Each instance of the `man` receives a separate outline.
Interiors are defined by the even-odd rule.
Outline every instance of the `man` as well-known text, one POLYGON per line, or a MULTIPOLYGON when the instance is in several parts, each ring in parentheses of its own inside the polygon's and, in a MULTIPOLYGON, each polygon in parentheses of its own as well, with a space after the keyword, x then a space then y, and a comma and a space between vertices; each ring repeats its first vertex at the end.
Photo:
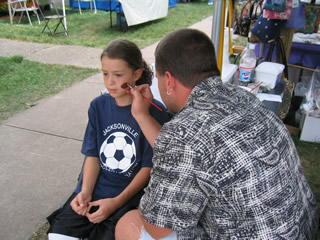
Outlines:
POLYGON ((161 127, 148 113, 148 104, 140 95, 153 98, 149 88, 143 85, 131 91, 134 97, 132 112, 149 142, 154 147, 153 168, 149 184, 141 201, 139 210, 127 213, 118 223, 116 230, 116 239, 266 239, 316 239, 318 224, 318 215, 314 196, 303 174, 298 154, 290 135, 285 126, 277 116, 259 101, 254 95, 241 89, 223 85, 220 79, 215 57, 214 47, 210 39, 202 32, 191 29, 181 29, 169 34, 161 40, 155 52, 158 86, 161 96, 169 111, 176 113, 172 120, 161 127))

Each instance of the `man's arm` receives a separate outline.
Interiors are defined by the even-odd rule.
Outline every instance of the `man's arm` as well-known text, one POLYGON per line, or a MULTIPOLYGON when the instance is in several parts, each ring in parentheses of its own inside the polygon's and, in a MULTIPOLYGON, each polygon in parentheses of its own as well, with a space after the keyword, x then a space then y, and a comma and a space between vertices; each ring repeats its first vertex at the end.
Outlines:
MULTIPOLYGON (((150 145, 154 148, 154 143, 162 127, 157 120, 150 115, 149 110, 150 104, 143 98, 141 94, 142 94, 149 99, 154 99, 150 89, 149 85, 140 85, 135 88, 130 90, 133 96, 132 113, 134 117, 138 123, 150 145)), ((153 225, 147 222, 143 217, 139 211, 137 211, 146 231, 154 238, 157 239, 165 237, 172 233, 173 231, 172 229, 159 227, 153 225)))
POLYGON ((162 127, 161 124, 159 124, 157 120, 152 117, 149 112, 150 103, 143 98, 141 94, 142 94, 149 99, 153 99, 153 97, 149 86, 145 84, 146 85, 140 85, 133 89, 131 89, 131 92, 133 96, 133 101, 131 110, 134 117, 138 123, 145 136, 152 148, 154 147, 154 142, 158 135, 162 127))

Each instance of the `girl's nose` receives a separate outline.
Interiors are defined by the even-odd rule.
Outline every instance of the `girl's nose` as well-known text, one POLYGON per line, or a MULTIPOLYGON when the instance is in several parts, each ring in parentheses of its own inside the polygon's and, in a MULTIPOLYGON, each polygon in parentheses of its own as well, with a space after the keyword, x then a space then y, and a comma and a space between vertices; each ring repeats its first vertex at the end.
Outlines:
POLYGON ((114 77, 112 75, 108 75, 107 77, 106 75, 104 79, 105 83, 112 84, 114 83, 114 77))

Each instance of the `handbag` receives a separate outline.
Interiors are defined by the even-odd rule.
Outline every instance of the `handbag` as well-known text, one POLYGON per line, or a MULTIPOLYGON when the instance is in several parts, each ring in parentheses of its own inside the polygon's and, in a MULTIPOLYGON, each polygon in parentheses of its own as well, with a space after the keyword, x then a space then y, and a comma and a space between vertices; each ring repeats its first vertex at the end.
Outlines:
POLYGON ((248 37, 249 31, 250 33, 250 28, 255 22, 262 13, 263 1, 264 0, 248 0, 246 2, 241 10, 239 17, 236 20, 233 27, 234 31, 233 33, 241 36, 248 37))
POLYGON ((255 35, 260 41, 260 42, 267 43, 272 40, 277 38, 280 34, 280 30, 284 23, 285 22, 281 20, 273 19, 263 18, 263 15, 260 15, 260 16, 253 27, 253 28, 250 29, 251 33, 255 35))
POLYGON ((253 43, 260 42, 261 42, 261 40, 253 34, 252 35, 251 30, 255 25, 257 21, 262 14, 263 10, 263 0, 259 1, 257 1, 254 3, 253 4, 250 15, 251 16, 250 31, 248 35, 248 41, 253 43))
POLYGON ((288 79, 288 68, 286 54, 283 42, 281 38, 280 37, 276 37, 274 41, 270 43, 270 44, 265 60, 271 62, 272 60, 272 54, 274 50, 274 47, 276 47, 276 62, 283 64, 285 66, 284 71, 284 80, 286 83, 285 89, 283 93, 282 100, 281 104, 280 105, 278 113, 278 117, 282 120, 284 120, 287 115, 289 111, 292 99, 294 87, 294 83, 289 80, 288 79))
POLYGON ((286 20, 290 18, 292 14, 292 0, 287 0, 286 3, 285 9, 284 10, 279 12, 279 11, 272 10, 266 9, 264 7, 263 13, 263 17, 266 18, 273 19, 277 19, 286 20))
POLYGON ((268 10, 280 12, 283 12, 286 6, 286 0, 265 0, 264 6, 263 8, 268 10))
POLYGON ((300 3, 298 7, 292 9, 292 13, 290 18, 285 22, 283 27, 285 28, 300 29, 304 28, 305 24, 306 24, 305 9, 305 5, 300 3))
POLYGON ((272 55, 274 51, 275 46, 276 48, 276 62, 283 64, 285 66, 284 71, 284 75, 287 80, 288 78, 288 70, 286 54, 284 46, 282 39, 278 36, 271 42, 266 56, 265 61, 272 62, 272 55))

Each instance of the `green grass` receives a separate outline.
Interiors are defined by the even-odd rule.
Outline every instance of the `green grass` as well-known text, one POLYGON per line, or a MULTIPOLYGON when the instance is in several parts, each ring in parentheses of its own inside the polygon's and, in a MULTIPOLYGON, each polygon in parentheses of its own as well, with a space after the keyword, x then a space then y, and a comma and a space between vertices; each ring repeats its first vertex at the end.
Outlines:
POLYGON ((313 143, 301 141, 296 137, 294 135, 293 139, 300 156, 304 173, 313 192, 315 196, 317 201, 318 208, 320 211, 320 173, 319 175, 320 169, 320 143, 313 143))
MULTIPOLYGON (((167 17, 135 26, 131 26, 122 31, 115 27, 111 29, 110 24, 110 17, 109 12, 98 10, 96 15, 90 10, 83 10, 80 16, 78 8, 72 9, 68 8, 66 9, 68 36, 61 34, 56 35, 52 37, 49 33, 40 34, 44 26, 43 19, 40 26, 36 20, 36 16, 32 17, 33 22, 33 26, 29 25, 27 18, 24 17, 22 23, 18 25, 18 19, 11 26, 8 18, 4 18, 0 19, 0 37, 18 40, 46 43, 69 45, 78 45, 103 48, 107 43, 116 38, 123 37, 133 41, 141 48, 146 47, 156 42, 166 34, 176 29, 189 26, 213 14, 213 6, 208 6, 207 1, 199 1, 186 4, 178 4, 174 8, 169 8, 167 17)), ((116 22, 116 14, 113 12, 113 26, 116 22)))
POLYGON ((53 65, 38 63, 26 60, 24 60, 22 56, 13 56, 15 57, 8 58, 0 57, 0 123, 17 113, 22 111, 35 105, 40 101, 48 97, 57 93, 73 84, 91 76, 99 71, 98 69, 94 69, 75 67, 71 66, 53 65))

